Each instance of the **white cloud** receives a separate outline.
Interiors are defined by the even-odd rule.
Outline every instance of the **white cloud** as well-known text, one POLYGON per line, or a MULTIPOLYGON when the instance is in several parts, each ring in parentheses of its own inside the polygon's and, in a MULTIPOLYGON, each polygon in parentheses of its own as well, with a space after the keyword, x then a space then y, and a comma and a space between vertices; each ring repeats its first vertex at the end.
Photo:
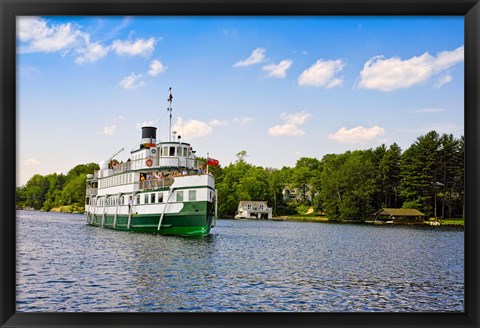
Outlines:
POLYGON ((410 111, 413 113, 436 113, 441 112, 444 110, 440 108, 421 108, 421 109, 410 111))
POLYGON ((303 111, 301 112, 292 114, 282 113, 280 117, 287 123, 289 124, 296 125, 301 125, 305 123, 308 119, 312 117, 312 115, 303 111))
POLYGON ((245 125, 254 121, 255 119, 251 117, 243 117, 239 118, 234 118, 233 120, 234 122, 238 122, 242 125, 245 125))
POLYGON ((121 115, 120 114, 117 118, 120 120, 125 120, 125 117, 121 115))
POLYGON ((287 124, 272 126, 268 131, 268 133, 272 136, 301 136, 305 135, 305 131, 299 128, 295 125, 286 123, 287 124))
POLYGON ((280 63, 276 64, 271 63, 273 64, 266 65, 263 67, 263 71, 266 71, 268 76, 272 77, 281 78, 285 78, 286 76, 286 72, 291 66, 293 62, 292 60, 289 59, 285 60, 280 61, 280 63))
POLYGON ((144 86, 145 84, 144 82, 140 80, 142 78, 142 74, 135 75, 137 74, 133 73, 131 75, 127 76, 120 81, 119 84, 125 89, 129 89, 138 88, 144 86))
MULTIPOLYGON (((110 46, 97 41, 91 41, 91 37, 89 33, 83 32, 81 26, 73 23, 54 24, 43 18, 37 17, 24 16, 17 18, 17 38, 19 42, 18 53, 25 53, 42 52, 46 53, 59 52, 62 57, 69 55, 75 58, 75 63, 80 64, 90 62, 94 62, 106 56, 112 49, 117 55, 142 56, 149 56, 154 50, 157 39, 153 38, 143 39, 139 38, 135 40, 114 40, 110 46)), ((149 73, 152 75, 160 73, 164 68, 160 61, 154 61, 151 65, 149 73)))
POLYGON ((303 111, 301 112, 292 114, 282 113, 279 117, 286 122, 282 125, 276 125, 270 128, 267 132, 272 136, 301 136, 305 135, 305 131, 297 126, 304 124, 307 120, 311 118, 312 115, 303 111))
POLYGON ((360 144, 376 139, 385 135, 385 130, 376 125, 370 128, 366 128, 362 126, 358 126, 349 130, 343 127, 335 133, 328 135, 328 138, 343 143, 360 144))
POLYGON ((242 60, 234 64, 233 67, 243 67, 252 65, 260 63, 264 61, 265 57, 265 51, 267 51, 263 48, 256 48, 248 58, 244 60, 242 60))
POLYGON ((75 59, 76 64, 81 64, 87 62, 94 62, 104 57, 108 54, 109 48, 105 46, 104 46, 98 42, 94 43, 89 43, 91 42, 87 41, 87 45, 85 48, 81 48, 77 49, 77 51, 80 55, 75 59))
POLYGON ((449 74, 446 74, 438 79, 434 85, 435 88, 439 88, 444 85, 452 81, 453 77, 449 74))
POLYGON ((156 76, 159 74, 164 72, 166 68, 161 62, 160 60, 153 60, 150 64, 148 74, 152 76, 156 76))
POLYGON ((139 38, 134 41, 130 40, 113 40, 111 48, 119 55, 123 55, 134 56, 138 55, 147 57, 153 52, 156 42, 156 40, 152 37, 148 39, 141 39, 139 38))
POLYGON ((186 121, 179 117, 178 117, 176 122, 172 128, 172 131, 177 131, 177 135, 180 134, 184 138, 190 139, 201 138, 210 135, 213 131, 213 127, 209 124, 203 121, 192 119, 186 121))
POLYGON ((69 49, 79 44, 86 34, 81 32, 77 26, 71 23, 52 25, 48 26, 47 21, 39 17, 33 17, 19 17, 17 20, 17 38, 21 41, 20 48, 20 52, 24 53, 35 52, 55 52, 69 49))
POLYGON ((227 121, 223 121, 216 119, 212 119, 209 123, 210 126, 223 126, 228 124, 228 122, 227 121))
POLYGON ((343 79, 337 75, 343 70, 345 65, 344 61, 339 59, 335 60, 328 60, 318 59, 317 62, 303 72, 299 77, 298 82, 300 86, 305 86, 310 85, 310 86, 331 88, 343 85, 343 79))
MULTIPOLYGON (((443 73, 450 68, 464 60, 464 47, 462 46, 452 51, 445 51, 438 53, 435 57, 426 52, 419 56, 415 56, 409 59, 403 60, 398 57, 394 57, 386 59, 382 56, 371 57, 365 64, 360 74, 358 84, 358 88, 370 89, 374 89, 382 91, 390 91, 402 88, 408 88, 414 85, 424 83, 437 76, 443 73)), ((452 77, 448 74, 440 78, 437 82, 437 88, 442 85, 451 81, 452 77)))
POLYGON ((112 126, 108 126, 104 127, 104 134, 109 136, 113 136, 115 134, 117 127, 116 125, 110 125, 112 126))
POLYGON ((25 164, 28 166, 36 166, 40 164, 41 164, 41 162, 33 158, 30 158, 25 160, 25 164))

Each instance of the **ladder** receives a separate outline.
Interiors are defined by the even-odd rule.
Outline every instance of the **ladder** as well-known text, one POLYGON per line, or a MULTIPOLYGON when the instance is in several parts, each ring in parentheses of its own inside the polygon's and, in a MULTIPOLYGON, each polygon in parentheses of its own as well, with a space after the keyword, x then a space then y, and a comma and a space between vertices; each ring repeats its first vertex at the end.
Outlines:
POLYGON ((160 231, 162 222, 163 220, 164 214, 165 216, 166 209, 169 203, 170 198, 172 194, 175 189, 176 188, 171 188, 168 193, 166 202, 161 215, 159 221, 158 225, 157 230, 160 231))
MULTIPOLYGON (((131 229, 130 228, 131 222, 131 217, 133 210, 133 202, 136 195, 135 191, 134 193, 133 191, 131 198, 132 196, 132 204, 131 208, 129 205, 129 212, 128 217, 127 230, 131 229)), ((129 200, 130 202, 130 199, 129 200)))
POLYGON ((117 227, 116 226, 117 217, 118 213, 118 209, 120 204, 120 201, 122 193, 120 191, 118 194, 117 204, 115 212, 114 220, 113 224, 113 228, 117 227))
POLYGON ((110 195, 106 195, 106 196, 104 200, 103 214, 102 217, 102 227, 106 226, 105 225, 105 220, 106 210, 107 200, 109 196, 110 195))

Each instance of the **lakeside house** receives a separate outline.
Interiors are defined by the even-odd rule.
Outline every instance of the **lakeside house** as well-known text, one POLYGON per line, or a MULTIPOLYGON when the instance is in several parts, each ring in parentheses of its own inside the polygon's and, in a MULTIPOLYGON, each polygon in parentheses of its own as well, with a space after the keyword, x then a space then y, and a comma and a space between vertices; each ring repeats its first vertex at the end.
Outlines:
POLYGON ((308 203, 311 204, 313 200, 314 196, 311 190, 312 188, 308 185, 306 184, 299 188, 290 186, 285 187, 282 191, 283 199, 285 202, 296 201, 304 203, 308 203))
POLYGON ((235 219, 272 219, 272 208, 267 206, 267 202, 263 201, 240 201, 235 215, 235 219))
POLYGON ((382 221, 386 223, 404 223, 419 224, 423 224, 426 216, 425 214, 415 209, 403 208, 383 208, 374 214, 375 221, 382 221))

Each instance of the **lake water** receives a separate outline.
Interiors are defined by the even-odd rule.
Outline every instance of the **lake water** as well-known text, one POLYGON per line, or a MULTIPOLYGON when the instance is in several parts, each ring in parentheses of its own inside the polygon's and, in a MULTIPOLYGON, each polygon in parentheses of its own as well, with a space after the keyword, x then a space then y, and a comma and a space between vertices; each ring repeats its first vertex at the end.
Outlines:
POLYGON ((346 312, 447 312, 464 310, 464 230, 430 227, 382 226, 296 222, 219 220, 209 236, 202 238, 187 238, 124 232, 86 226, 84 215, 17 211, 17 312, 43 311, 68 312, 137 312, 233 311, 346 312))

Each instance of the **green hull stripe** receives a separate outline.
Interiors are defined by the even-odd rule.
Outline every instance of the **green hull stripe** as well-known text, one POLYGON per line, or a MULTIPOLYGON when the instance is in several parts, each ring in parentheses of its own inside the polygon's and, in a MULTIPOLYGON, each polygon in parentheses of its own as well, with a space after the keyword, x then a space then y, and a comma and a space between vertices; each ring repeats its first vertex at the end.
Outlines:
POLYGON ((128 215, 118 215, 115 222, 115 215, 88 215, 87 223, 94 226, 101 226, 118 230, 145 232, 173 235, 188 235, 192 236, 201 235, 207 235, 210 231, 214 215, 212 203, 205 203, 205 209, 199 212, 183 211, 179 213, 168 213, 164 215, 160 231, 157 230, 161 214, 132 214, 130 220, 130 228, 128 229, 128 215))

